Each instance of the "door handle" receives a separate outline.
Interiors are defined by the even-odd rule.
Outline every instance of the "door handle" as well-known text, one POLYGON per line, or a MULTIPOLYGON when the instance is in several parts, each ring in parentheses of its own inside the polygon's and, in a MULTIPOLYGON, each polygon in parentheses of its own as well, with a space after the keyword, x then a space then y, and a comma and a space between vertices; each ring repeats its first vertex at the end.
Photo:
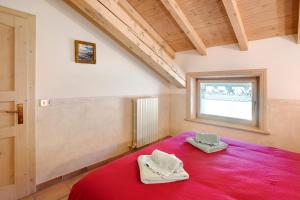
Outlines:
POLYGON ((17 114, 18 116, 18 124, 23 124, 23 104, 17 104, 17 110, 9 111, 11 110, 0 110, 0 113, 13 114, 17 114))
POLYGON ((18 113, 18 111, 9 111, 1 110, 0 113, 4 113, 11 114, 18 113))

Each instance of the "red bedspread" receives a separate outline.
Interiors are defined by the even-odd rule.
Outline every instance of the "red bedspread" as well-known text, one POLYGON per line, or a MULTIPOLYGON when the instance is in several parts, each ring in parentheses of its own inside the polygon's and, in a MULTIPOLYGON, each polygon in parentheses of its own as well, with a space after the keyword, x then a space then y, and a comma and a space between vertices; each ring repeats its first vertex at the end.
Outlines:
POLYGON ((267 200, 271 199, 290 200, 300 200, 300 154, 293 153, 274 148, 260 146, 229 139, 221 139, 230 145, 225 151, 211 154, 205 154, 189 144, 185 143, 185 138, 195 134, 191 132, 187 132, 171 138, 170 138, 114 161, 102 167, 91 173, 74 185, 70 194, 69 200, 230 200, 234 199, 245 200, 267 200), (183 161, 185 170, 189 173, 190 179, 186 181, 162 184, 150 185, 141 184, 139 176, 139 170, 136 159, 140 154, 150 154, 154 149, 158 149, 170 153, 174 154, 183 161))

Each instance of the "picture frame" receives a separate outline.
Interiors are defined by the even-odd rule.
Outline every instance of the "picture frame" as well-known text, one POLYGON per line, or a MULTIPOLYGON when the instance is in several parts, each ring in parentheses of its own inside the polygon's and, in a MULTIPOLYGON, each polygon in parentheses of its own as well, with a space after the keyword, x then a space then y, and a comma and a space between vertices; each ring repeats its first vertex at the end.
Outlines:
POLYGON ((75 63, 95 64, 96 64, 96 44, 94 43, 77 40, 75 40, 75 63))

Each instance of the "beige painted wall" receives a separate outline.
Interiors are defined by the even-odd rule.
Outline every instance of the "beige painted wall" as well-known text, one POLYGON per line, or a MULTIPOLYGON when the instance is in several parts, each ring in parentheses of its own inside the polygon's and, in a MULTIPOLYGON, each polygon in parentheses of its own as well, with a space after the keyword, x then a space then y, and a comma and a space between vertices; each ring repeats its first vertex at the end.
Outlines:
MULTIPOLYGON (((93 98, 81 98, 59 99, 52 99, 52 106, 38 109, 38 124, 37 131, 38 135, 37 158, 37 172, 38 182, 43 182, 55 177, 69 173, 76 170, 128 151, 132 141, 132 102, 131 97, 97 97, 93 98)), ((161 138, 169 135, 169 95, 162 95, 159 99, 159 134, 161 138)))
POLYGON ((190 51, 177 53, 176 61, 187 72, 219 71, 228 70, 236 70, 262 68, 267 69, 267 118, 267 128, 271 135, 263 135, 255 133, 220 127, 185 121, 185 90, 173 89, 171 99, 171 130, 172 134, 187 130, 204 131, 215 132, 221 135, 260 144, 278 147, 293 151, 300 152, 300 87, 300 80, 299 76, 300 72, 300 60, 299 58, 300 46, 296 44, 294 36, 285 36, 255 41, 251 41, 249 51, 240 51, 237 45, 230 45, 208 48, 208 56, 200 56, 194 51, 190 51))

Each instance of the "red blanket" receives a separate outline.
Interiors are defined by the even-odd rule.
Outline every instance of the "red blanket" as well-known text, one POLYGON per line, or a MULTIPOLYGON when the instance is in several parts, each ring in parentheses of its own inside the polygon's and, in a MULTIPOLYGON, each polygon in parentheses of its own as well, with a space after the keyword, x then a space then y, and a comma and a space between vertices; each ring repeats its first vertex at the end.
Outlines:
POLYGON ((184 141, 186 137, 194 135, 192 132, 186 132, 177 136, 167 139, 119 159, 99 168, 85 177, 74 185, 70 194, 69 200, 231 200, 235 199, 244 200, 300 200, 300 154, 293 153, 274 148, 260 146, 229 139, 222 138, 223 141, 229 144, 228 149, 220 152, 209 154, 204 153, 184 141), (189 173, 191 179, 184 181, 164 184, 148 185, 141 183, 139 175, 139 169, 136 161, 138 156, 142 154, 150 154, 154 149, 158 149, 170 153, 174 154, 183 161, 185 170, 189 173))

